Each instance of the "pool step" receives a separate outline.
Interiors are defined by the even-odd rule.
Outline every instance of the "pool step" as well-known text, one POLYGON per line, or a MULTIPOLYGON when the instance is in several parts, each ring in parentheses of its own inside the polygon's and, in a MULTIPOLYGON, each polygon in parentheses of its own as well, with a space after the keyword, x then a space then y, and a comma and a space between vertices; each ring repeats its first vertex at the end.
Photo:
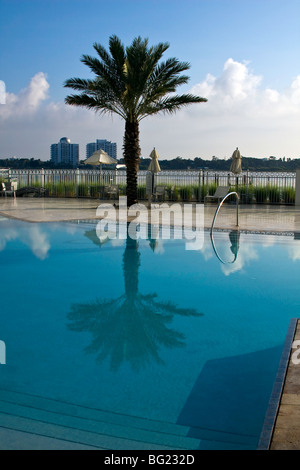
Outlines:
POLYGON ((57 440, 56 445, 62 447, 69 443, 69 445, 88 446, 99 449, 132 450, 159 450, 182 449, 186 450, 205 449, 251 449, 255 448, 254 437, 239 435, 221 431, 205 429, 172 423, 137 417, 83 406, 43 397, 0 389, 0 427, 13 430, 22 433, 30 433, 34 435, 48 437, 48 439, 57 440))
POLYGON ((136 449, 156 450, 185 449, 198 449, 200 440, 186 436, 190 428, 170 423, 166 423, 113 413, 40 397, 4 390, 0 390, 0 427, 47 437, 68 441, 101 449, 129 450, 136 449))

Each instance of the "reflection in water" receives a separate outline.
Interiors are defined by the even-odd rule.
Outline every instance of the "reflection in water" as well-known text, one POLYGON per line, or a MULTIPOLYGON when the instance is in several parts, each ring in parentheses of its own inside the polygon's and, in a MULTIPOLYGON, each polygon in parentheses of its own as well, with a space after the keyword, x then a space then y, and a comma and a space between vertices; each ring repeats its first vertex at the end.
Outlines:
MULTIPOLYGON (((93 342, 85 349, 89 353, 96 353, 99 362, 109 358, 111 369, 116 371, 123 362, 129 362, 134 370, 138 371, 150 362, 163 363, 158 351, 160 347, 171 348, 184 346, 184 335, 170 327, 174 315, 189 316, 201 316, 196 310, 179 308, 171 302, 158 302, 156 293, 140 294, 138 288, 138 280, 140 261, 140 254, 137 241, 128 237, 123 257, 123 269, 125 293, 116 299, 106 300, 96 300, 88 304, 73 304, 68 315, 70 329, 78 332, 83 331, 91 333, 93 342)), ((152 240, 150 244, 153 249, 152 240)))
POLYGON ((30 224, 24 225, 24 223, 13 221, 9 219, 1 218, 0 237, 0 252, 5 250, 7 243, 15 240, 19 240, 30 248, 31 251, 38 259, 43 260, 47 258, 50 250, 50 245, 47 233, 42 229, 40 225, 36 224, 30 224))
POLYGON ((234 259, 231 261, 224 261, 219 254, 216 248, 215 242, 214 241, 213 234, 211 231, 211 241, 213 248, 214 251, 218 259, 224 264, 232 264, 236 262, 238 254, 240 243, 240 231, 238 230, 234 230, 229 233, 229 239, 231 244, 230 249, 234 256, 234 259))
POLYGON ((229 233, 229 238, 231 243, 231 247, 230 248, 232 252, 234 255, 234 262, 237 258, 237 257, 239 249, 240 234, 239 230, 234 230, 229 233))

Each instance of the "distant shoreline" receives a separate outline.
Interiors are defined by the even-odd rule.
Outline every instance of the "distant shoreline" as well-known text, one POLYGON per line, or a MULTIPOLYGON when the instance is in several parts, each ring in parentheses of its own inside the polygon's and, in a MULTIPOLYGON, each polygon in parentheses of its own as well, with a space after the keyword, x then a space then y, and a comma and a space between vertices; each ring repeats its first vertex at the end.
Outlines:
MULTIPOLYGON (((188 159, 180 157, 170 159, 159 159, 161 170, 193 170, 224 171, 230 171, 232 159, 219 159, 213 156, 211 160, 208 160, 197 157, 193 159, 188 159)), ((295 172, 297 168, 300 168, 300 158, 296 158, 292 159, 283 157, 279 158, 272 157, 266 158, 242 157, 242 167, 243 171, 280 172, 295 172)), ((55 165, 49 160, 45 160, 30 158, 0 159, 0 168, 23 169, 62 169, 75 168, 70 165, 55 165)), ((141 170, 147 170, 151 160, 150 158, 141 158, 139 168, 141 170)), ((81 162, 76 168, 89 168, 81 162)), ((118 163, 123 163, 123 159, 119 159, 118 163)), ((110 166, 106 165, 106 169, 110 169, 110 166)))

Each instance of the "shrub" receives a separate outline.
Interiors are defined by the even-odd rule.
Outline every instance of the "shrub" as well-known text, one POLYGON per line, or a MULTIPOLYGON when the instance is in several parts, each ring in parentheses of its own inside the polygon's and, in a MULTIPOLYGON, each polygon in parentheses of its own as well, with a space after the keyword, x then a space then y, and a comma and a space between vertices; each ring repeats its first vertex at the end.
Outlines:
POLYGON ((181 186, 178 188, 181 200, 184 201, 190 201, 192 198, 192 187, 187 185, 183 185, 185 186, 181 186))
POLYGON ((146 185, 139 185, 138 188, 138 198, 141 199, 146 199, 146 185))
POLYGON ((291 187, 285 187, 281 188, 281 202, 288 204, 294 204, 295 202, 295 188, 291 187))

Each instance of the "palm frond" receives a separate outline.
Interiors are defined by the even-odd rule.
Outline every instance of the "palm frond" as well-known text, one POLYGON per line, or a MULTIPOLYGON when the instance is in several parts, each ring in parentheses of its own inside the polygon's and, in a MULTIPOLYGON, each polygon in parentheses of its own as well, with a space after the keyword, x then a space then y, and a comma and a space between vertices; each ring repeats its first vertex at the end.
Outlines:
POLYGON ((78 95, 68 95, 65 99, 65 104, 73 105, 90 109, 100 113, 101 114, 117 114, 126 120, 126 115, 122 107, 118 103, 113 101, 109 99, 109 94, 106 99, 104 95, 100 96, 98 95, 92 96, 88 94, 84 94, 78 95))
POLYGON ((116 69, 120 71, 121 72, 123 71, 124 65, 126 58, 126 54, 125 49, 119 38, 116 36, 112 36, 109 41, 109 48, 111 55, 114 60, 116 67, 116 69))
POLYGON ((70 105, 74 105, 83 107, 87 107, 89 109, 97 108, 98 106, 98 102, 95 98, 83 93, 84 94, 78 95, 68 95, 65 99, 65 103, 70 105))
POLYGON ((184 94, 182 95, 178 95, 166 97, 165 99, 161 99, 156 102, 145 105, 144 109, 141 109, 141 113, 139 119, 139 121, 150 115, 157 114, 161 112, 172 114, 176 113, 179 109, 190 104, 206 102, 208 99, 204 98, 190 94, 184 94))
POLYGON ((72 78, 67 80, 64 82, 64 87, 73 88, 71 89, 86 91, 91 90, 93 87, 94 81, 92 80, 76 78, 72 78))

